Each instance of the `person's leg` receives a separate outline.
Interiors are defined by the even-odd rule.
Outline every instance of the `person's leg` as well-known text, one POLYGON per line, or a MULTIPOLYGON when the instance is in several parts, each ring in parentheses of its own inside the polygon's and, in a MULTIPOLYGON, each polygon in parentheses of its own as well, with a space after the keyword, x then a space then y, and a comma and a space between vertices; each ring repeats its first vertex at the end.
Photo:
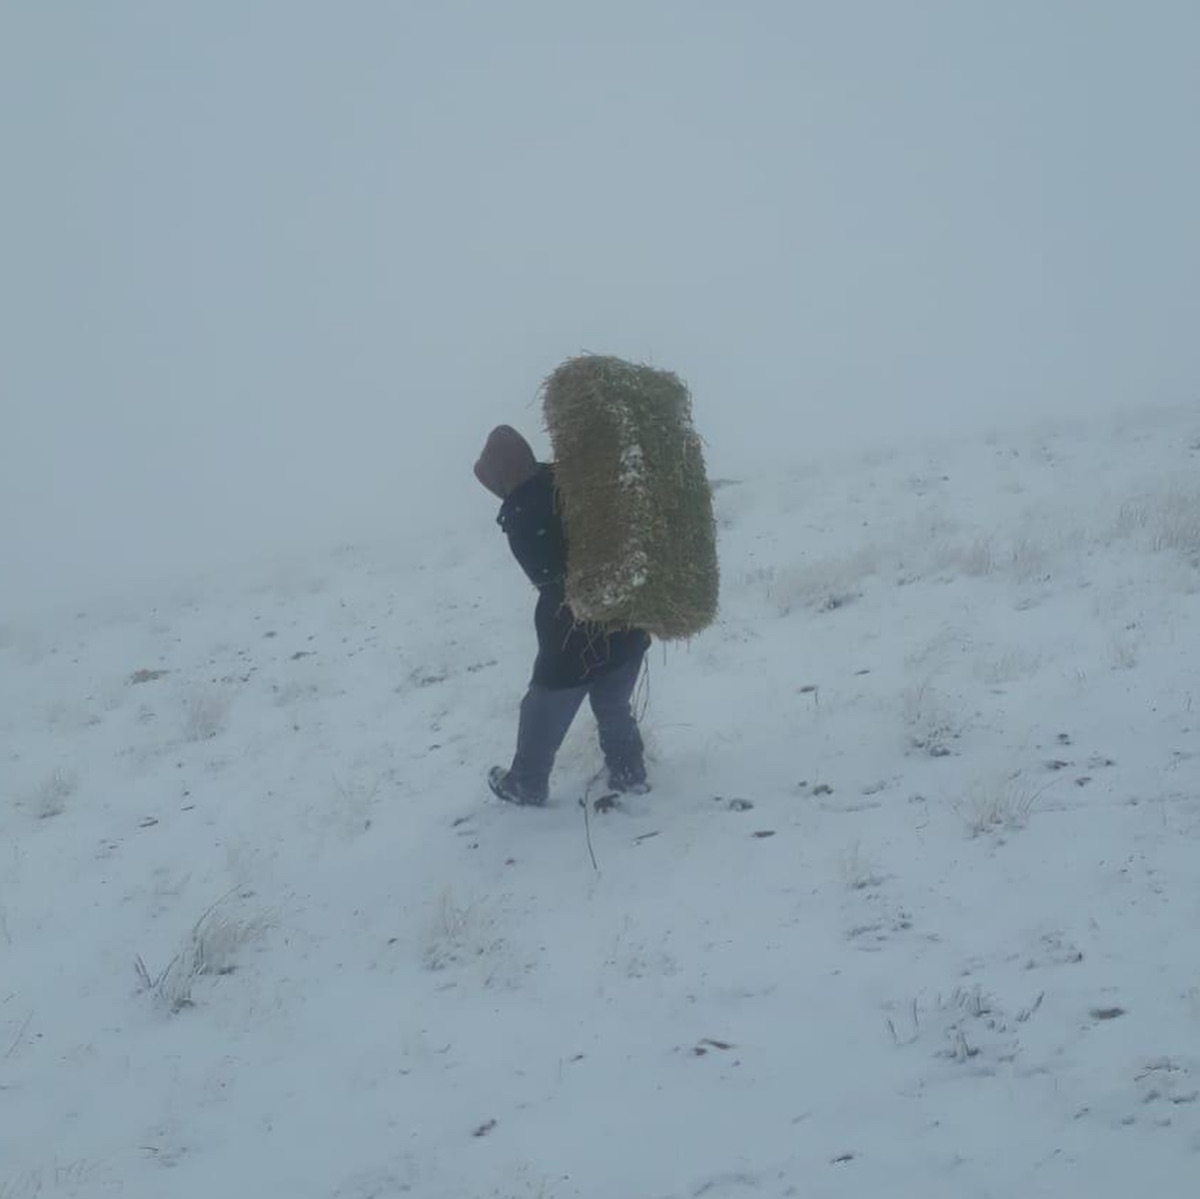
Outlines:
POLYGON ((644 788, 646 781, 643 743, 632 708, 632 697, 645 655, 637 655, 631 661, 593 681, 588 692, 591 706, 596 718, 601 746, 608 771, 609 785, 618 790, 634 790, 644 788))
POLYGON ((548 795, 549 781, 556 756, 587 692, 586 688, 552 689, 532 683, 521 703, 516 753, 510 771, 501 773, 511 794, 500 796, 519 802, 535 804, 544 803, 548 795))

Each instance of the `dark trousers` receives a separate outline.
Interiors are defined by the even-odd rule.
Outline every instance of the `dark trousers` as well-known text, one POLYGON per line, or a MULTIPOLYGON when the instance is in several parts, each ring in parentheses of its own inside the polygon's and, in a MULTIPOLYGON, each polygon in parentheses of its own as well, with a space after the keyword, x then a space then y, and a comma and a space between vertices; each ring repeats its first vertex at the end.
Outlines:
POLYGON ((556 690, 532 683, 521 704, 517 746, 510 774, 517 786, 527 794, 540 800, 545 798, 556 756, 585 698, 589 700, 597 722, 600 743, 610 778, 633 782, 644 781, 645 774, 643 742, 632 709, 632 696, 645 655, 637 654, 629 662, 581 686, 556 690))

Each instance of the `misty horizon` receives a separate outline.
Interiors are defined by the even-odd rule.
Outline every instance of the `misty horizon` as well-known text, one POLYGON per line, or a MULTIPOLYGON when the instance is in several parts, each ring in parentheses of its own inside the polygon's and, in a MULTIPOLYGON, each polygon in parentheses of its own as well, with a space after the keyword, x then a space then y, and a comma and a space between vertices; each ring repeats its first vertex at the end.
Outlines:
POLYGON ((1190 148, 1200 93, 1194 62, 1200 11, 1185 3, 989 6, 921 3, 608 5, 604 12, 552 3, 406 5, 218 4, 171 11, 130 3, 9 9, 0 16, 0 137, 6 164, 1 245, 0 618, 251 558, 401 532, 414 522, 491 521, 470 466, 492 424, 514 423, 545 449, 536 388, 561 359, 586 350, 653 362, 687 379, 713 474, 738 473, 841 450, 1194 399, 1200 359, 1200 169, 1190 148))

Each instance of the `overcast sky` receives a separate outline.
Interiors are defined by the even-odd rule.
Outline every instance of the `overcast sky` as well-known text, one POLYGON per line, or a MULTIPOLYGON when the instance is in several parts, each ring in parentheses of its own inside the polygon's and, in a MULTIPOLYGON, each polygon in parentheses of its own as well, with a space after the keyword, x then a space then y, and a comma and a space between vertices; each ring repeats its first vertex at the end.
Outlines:
POLYGON ((477 521, 487 537, 493 510, 469 470, 487 428, 505 420, 540 435, 537 384, 562 358, 585 349, 658 362, 688 379, 714 474, 845 445, 1197 398, 1200 354, 1200 5, 1193 0, 542 0, 356 0, 338 4, 305 0, 3 0, 0 16, 0 619, 37 601, 69 606, 148 579, 440 521, 477 521))

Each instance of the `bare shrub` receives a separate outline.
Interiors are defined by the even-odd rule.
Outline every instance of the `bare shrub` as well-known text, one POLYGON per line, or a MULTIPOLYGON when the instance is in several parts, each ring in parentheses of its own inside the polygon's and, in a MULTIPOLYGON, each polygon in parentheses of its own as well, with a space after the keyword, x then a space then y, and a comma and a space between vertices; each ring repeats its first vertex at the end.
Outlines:
POLYGON ((1138 665, 1139 659, 1138 654, 1139 642, 1128 633, 1124 632, 1116 635, 1111 639, 1109 648, 1112 667, 1116 670, 1132 670, 1138 665))
POLYGON ((1151 528, 1151 548, 1157 551, 1176 551, 1191 559, 1200 558, 1200 491, 1194 492, 1171 491, 1162 497, 1153 516, 1151 528))
POLYGON ((447 887, 439 898, 423 956, 427 969, 438 971, 475 952, 480 942, 481 922, 474 904, 457 902, 451 889, 447 887))
POLYGON ((0 1199, 35 1199, 52 1195, 75 1196, 83 1194, 86 1187, 89 1194, 108 1193, 121 1185, 108 1176, 101 1164, 91 1160, 82 1159, 72 1162, 54 1162, 48 1165, 42 1165, 6 1180, 0 1178, 0 1199))
POLYGON ((774 586, 778 571, 775 566, 764 566, 751 569, 743 573, 741 580, 742 584, 748 588, 761 591, 769 597, 773 594, 774 586))
POLYGON ((1031 676, 1036 673, 1041 664, 1041 656, 1034 651, 1010 650, 989 658, 982 659, 975 664, 974 673, 984 683, 995 686, 1011 683, 1031 676))
POLYGON ((209 908, 192 927, 180 949, 160 972, 152 974, 140 955, 135 962, 135 969, 142 989, 152 994, 174 1014, 193 1005, 193 989, 197 980, 207 976, 221 976, 233 973, 239 951, 263 932, 268 925, 264 916, 245 918, 223 910, 228 894, 209 908))
POLYGON ((184 737, 189 741, 197 742, 214 738, 224 728, 230 705, 230 697, 223 692, 206 688, 199 688, 186 695, 183 702, 182 724, 184 737))
POLYGON ((74 773, 62 768, 56 768, 28 792, 25 801, 26 805, 36 818, 40 820, 49 819, 62 814, 65 810, 67 802, 76 791, 77 781, 74 773))
POLYGON ((861 844, 856 842, 843 855, 839 865, 839 870, 843 884, 848 890, 863 890, 880 885, 883 880, 883 876, 873 863, 862 852, 861 844))
POLYGON ((997 568, 997 556, 992 536, 980 534, 967 543, 945 542, 938 546, 932 556, 933 569, 940 572, 951 572, 972 577, 985 577, 994 573, 997 568))
POLYGON ((423 962, 427 969, 434 971, 481 961, 488 963, 485 985, 490 985, 507 952, 505 939, 497 933, 493 914, 476 901, 459 902, 449 887, 440 896, 423 950, 423 962))
POLYGON ((665 939, 659 946, 637 936, 638 928, 632 918, 626 917, 617 932, 611 952, 605 964, 614 968, 623 976, 630 979, 669 976, 678 972, 678 965, 675 958, 668 952, 665 939))
POLYGON ((911 747, 925 752, 934 757, 944 757, 952 754, 951 743, 961 736, 964 726, 964 721, 931 681, 927 680, 905 691, 902 697, 901 715, 911 747))
POLYGON ((1025 827, 1036 803, 1047 787, 1031 790, 1018 775, 978 781, 969 788, 961 804, 957 805, 972 837, 999 830, 1015 830, 1025 827))
POLYGON ((959 566, 964 574, 971 577, 981 577, 993 574, 997 567, 997 556, 993 540, 990 536, 981 535, 960 551, 958 557, 959 566))
POLYGON ((864 581, 878 571, 879 555, 873 548, 866 548, 851 556, 843 559, 831 558, 819 559, 780 574, 775 582, 773 598, 780 615, 787 616, 800 607, 822 612, 832 611, 845 606, 860 597, 864 581))
POLYGON ((1149 526, 1151 519, 1151 502, 1143 498, 1126 500, 1119 508, 1112 532, 1118 537, 1125 538, 1137 537, 1149 526))
POLYGON ((369 779, 354 779, 344 782, 335 776, 333 782, 337 798, 336 809, 336 823, 348 833, 355 834, 371 829, 372 815, 378 795, 387 775, 380 773, 369 779))
POLYGON ((1127 501, 1121 506, 1114 527, 1116 536, 1137 539, 1154 552, 1177 552, 1193 563, 1200 563, 1200 491, 1175 486, 1155 495, 1137 497, 1127 501))
POLYGON ((1014 538, 1009 548, 1007 559, 1007 565, 1018 582, 1029 582, 1047 575, 1049 567, 1049 554, 1044 546, 1034 541, 1030 537, 1022 535, 1014 538))

